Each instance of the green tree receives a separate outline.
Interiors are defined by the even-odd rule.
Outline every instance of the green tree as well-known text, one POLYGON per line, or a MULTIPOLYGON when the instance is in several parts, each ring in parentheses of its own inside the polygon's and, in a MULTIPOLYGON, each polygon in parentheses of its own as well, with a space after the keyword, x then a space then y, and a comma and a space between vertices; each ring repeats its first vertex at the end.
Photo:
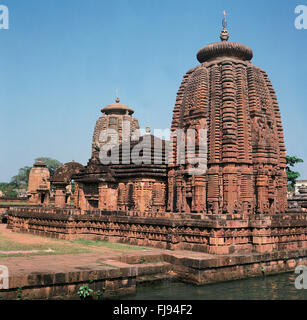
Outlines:
POLYGON ((294 156, 286 156, 287 163, 286 172, 287 172, 288 186, 289 190, 293 191, 294 190, 297 179, 300 177, 300 173, 292 170, 292 169, 297 163, 301 163, 305 162, 301 159, 294 156))
POLYGON ((5 197, 16 197, 17 195, 17 193, 13 185, 9 183, 0 183, 0 189, 3 193, 5 197))
POLYGON ((56 171, 62 164, 60 161, 50 158, 46 157, 42 157, 38 158, 34 161, 41 161, 47 164, 47 166, 50 172, 50 175, 53 176, 56 171))
POLYGON ((26 188, 28 185, 29 175, 31 168, 32 167, 26 166, 20 169, 19 170, 17 175, 12 177, 10 183, 13 187, 17 189, 20 188, 26 188))
MULTIPOLYGON (((4 189, 0 189, 7 197, 12 197, 17 196, 17 194, 16 189, 27 188, 28 186, 29 179, 29 175, 32 167, 26 166, 19 170, 17 175, 12 177, 10 183, 8 184, 2 183, 2 188, 4 189)), ((50 172, 51 177, 55 172, 62 164, 62 163, 57 160, 51 158, 45 157, 42 157, 35 159, 35 162, 40 161, 45 162, 50 172)))
POLYGON ((75 182, 73 181, 71 181, 71 191, 73 195, 75 191, 75 182))

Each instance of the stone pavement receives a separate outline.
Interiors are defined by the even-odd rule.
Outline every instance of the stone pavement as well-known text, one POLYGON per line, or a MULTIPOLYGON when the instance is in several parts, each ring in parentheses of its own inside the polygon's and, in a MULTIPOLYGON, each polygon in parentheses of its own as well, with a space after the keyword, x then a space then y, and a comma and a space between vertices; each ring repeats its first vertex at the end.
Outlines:
MULTIPOLYGON (((0 258, 0 265, 8 267, 9 273, 9 288, 1 291, 1 278, 0 282, 0 296, 5 299, 15 299, 18 292, 22 287, 22 294, 31 299, 51 299, 59 297, 69 297, 78 298, 78 289, 85 284, 89 284, 93 290, 103 290, 105 297, 124 295, 134 293, 136 289, 137 283, 171 278, 200 285, 222 281, 226 281, 291 271, 298 265, 307 265, 307 249, 288 251, 280 251, 269 254, 247 254, 215 255, 189 251, 176 251, 148 248, 144 248, 136 250, 126 250, 107 247, 81 246, 91 248, 92 253, 67 254, 15 257, 8 257, 0 258)), ((29 244, 41 241, 61 243, 71 245, 70 241, 48 239, 28 234, 18 234, 4 229, 3 225, 0 225, 0 231, 2 235, 19 242, 23 240, 29 244)), ((79 246, 79 243, 73 243, 74 246, 79 246)))
MULTIPOLYGON (((93 288, 105 288, 107 296, 116 296, 135 292, 137 282, 151 281, 172 277, 172 264, 164 260, 170 253, 174 259, 184 259, 188 257, 196 262, 200 259, 214 258, 214 256, 195 252, 180 251, 176 252, 150 248, 131 250, 131 245, 128 250, 98 246, 86 246, 85 244, 73 243, 73 245, 91 249, 92 253, 45 255, 29 255, 17 257, 0 257, 0 265, 6 266, 9 271, 9 286, 8 290, 0 292, 6 299, 14 299, 19 288, 23 288, 23 294, 35 299, 48 299, 60 296, 76 296, 77 292, 81 285, 94 281, 93 288)), ((18 243, 30 245, 43 244, 47 245, 58 244, 71 246, 71 242, 63 240, 55 240, 32 235, 13 232, 7 229, 5 225, 0 225, 0 235, 6 239, 18 243)))

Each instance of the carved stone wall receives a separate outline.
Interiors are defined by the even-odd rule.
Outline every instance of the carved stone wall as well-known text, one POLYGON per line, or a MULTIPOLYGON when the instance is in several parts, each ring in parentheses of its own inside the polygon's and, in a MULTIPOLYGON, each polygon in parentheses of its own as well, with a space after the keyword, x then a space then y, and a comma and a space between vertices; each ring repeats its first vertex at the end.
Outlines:
POLYGON ((155 212, 165 211, 165 201, 166 194, 165 185, 165 181, 157 179, 144 177, 144 178, 121 179, 120 183, 109 182, 91 183, 78 183, 75 192, 76 206, 84 211, 98 209, 108 211, 124 211, 132 210, 144 212, 152 211, 155 212))
POLYGON ((118 210, 124 211, 127 210, 133 210, 143 212, 154 211, 152 212, 165 211, 165 182, 154 179, 146 178, 139 178, 132 181, 122 181, 119 185, 118 210))
POLYGON ((123 242, 138 245, 144 245, 175 250, 192 250, 215 254, 247 253, 251 252, 266 253, 277 252, 283 250, 294 250, 307 247, 306 213, 299 212, 282 215, 226 215, 220 216, 159 213, 143 213, 131 211, 127 212, 107 212, 98 210, 82 215, 78 211, 35 208, 11 208, 8 219, 8 227, 14 231, 30 232, 36 234, 44 235, 66 239, 72 239, 88 237, 118 242, 123 242))

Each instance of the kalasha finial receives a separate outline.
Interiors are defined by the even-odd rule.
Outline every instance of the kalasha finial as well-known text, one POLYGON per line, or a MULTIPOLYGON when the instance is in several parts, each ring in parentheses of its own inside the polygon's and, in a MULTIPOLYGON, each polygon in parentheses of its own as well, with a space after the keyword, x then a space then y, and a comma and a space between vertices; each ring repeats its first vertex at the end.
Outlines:
POLYGON ((223 27, 223 31, 222 29, 220 36, 221 41, 228 41, 229 37, 229 33, 227 29, 227 21, 226 17, 227 15, 225 9, 223 13, 224 15, 224 17, 222 23, 223 27))
POLYGON ((119 103, 120 101, 119 97, 118 96, 118 89, 116 89, 116 95, 117 99, 116 97, 116 103, 119 103))

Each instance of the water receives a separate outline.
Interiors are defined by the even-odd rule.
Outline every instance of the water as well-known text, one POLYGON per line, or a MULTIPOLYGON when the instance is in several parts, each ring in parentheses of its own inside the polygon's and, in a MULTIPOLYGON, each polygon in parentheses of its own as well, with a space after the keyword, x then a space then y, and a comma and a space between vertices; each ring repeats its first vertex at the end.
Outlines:
POLYGON ((165 282, 158 284, 137 286, 137 294, 120 298, 123 300, 307 300, 307 290, 297 290, 294 285, 297 275, 293 273, 286 273, 277 275, 264 277, 246 279, 207 285, 201 287, 193 285, 174 282, 165 282))

